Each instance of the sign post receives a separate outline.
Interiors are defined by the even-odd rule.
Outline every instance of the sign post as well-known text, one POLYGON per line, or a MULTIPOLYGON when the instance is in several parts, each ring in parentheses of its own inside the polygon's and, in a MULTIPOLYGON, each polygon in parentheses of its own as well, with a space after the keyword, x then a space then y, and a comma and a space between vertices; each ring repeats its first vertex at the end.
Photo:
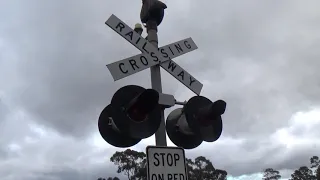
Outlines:
MULTIPOLYGON (((162 110, 160 114, 161 118, 161 122, 159 127, 155 134, 155 139, 157 147, 158 146, 167 146, 166 137, 165 121, 164 114, 164 110, 162 110)), ((150 67, 151 77, 151 84, 152 88, 160 93, 162 93, 162 89, 161 76, 160 67, 159 65, 155 65, 155 66, 150 67)), ((147 23, 147 28, 148 38, 149 42, 155 46, 157 48, 158 48, 158 44, 157 27, 158 26, 156 21, 151 19, 147 23)))
POLYGON ((148 146, 146 150, 147 158, 147 174, 148 180, 186 180, 188 179, 185 158, 184 149, 183 149, 179 147, 164 147, 152 146, 148 146))

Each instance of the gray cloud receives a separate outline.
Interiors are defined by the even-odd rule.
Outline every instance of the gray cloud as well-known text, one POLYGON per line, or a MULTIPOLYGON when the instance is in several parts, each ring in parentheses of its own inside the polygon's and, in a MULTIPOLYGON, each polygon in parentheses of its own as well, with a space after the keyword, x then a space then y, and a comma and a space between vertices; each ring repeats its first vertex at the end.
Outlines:
POLYGON ((275 5, 273 1, 258 3, 251 1, 232 2, 227 0, 225 3, 215 3, 205 6, 201 3, 190 2, 192 9, 196 9, 193 16, 189 16, 186 21, 179 23, 178 31, 193 37, 197 43, 201 40, 198 53, 200 58, 195 59, 196 63, 189 62, 185 63, 181 62, 188 69, 201 69, 201 78, 210 81, 210 86, 204 86, 204 94, 213 98, 225 98, 229 104, 225 118, 227 133, 233 135, 263 135, 268 134, 276 129, 287 125, 286 120, 296 111, 308 109, 319 104, 319 100, 317 95, 319 88, 317 68, 320 64, 317 60, 319 56, 317 40, 312 40, 316 35, 315 29, 319 30, 319 26, 313 24, 320 20, 318 13, 308 13, 317 11, 309 4, 296 1, 283 1, 279 4, 275 5), (205 17, 205 12, 213 12, 212 18, 207 21, 198 21, 199 17, 205 17), (266 122, 268 122, 268 128, 264 128, 266 122), (191 21, 193 26, 189 26, 191 21))
MULTIPOLYGON (((239 2, 229 1, 218 2, 205 0, 200 2, 196 1, 167 1, 168 8, 163 23, 159 28, 160 46, 189 37, 193 38, 199 49, 174 60, 196 78, 204 83, 203 94, 213 100, 225 99, 229 105, 224 118, 224 127, 223 138, 230 138, 244 139, 240 145, 226 144, 221 145, 209 144, 202 145, 199 149, 191 150, 189 155, 196 156, 209 153, 213 147, 214 153, 210 157, 214 163, 235 175, 254 173, 269 166, 280 169, 294 169, 311 156, 319 152, 319 145, 310 143, 290 150, 285 157, 279 158, 287 147, 266 139, 279 129, 289 126, 289 120, 293 114, 299 111, 307 111, 319 105, 319 80, 319 30, 320 15, 317 9, 319 2, 315 1, 271 1, 259 2, 248 0, 239 2), (238 162, 245 164, 239 168, 238 162)), ((128 0, 118 1, 60 1, 44 2, 28 1, 16 1, 0 2, 0 100, 2 92, 10 105, 10 112, 6 110, 7 106, 0 101, 0 144, 6 147, 11 143, 23 140, 27 135, 33 138, 40 136, 27 129, 28 125, 24 123, 24 114, 28 115, 32 122, 72 140, 59 140, 58 145, 47 145, 51 142, 43 142, 46 158, 50 163, 59 164, 66 161, 71 163, 89 148, 87 144, 74 146, 70 141, 81 141, 97 130, 97 119, 101 111, 110 101, 112 94, 123 85, 134 84, 150 87, 149 69, 114 83, 105 65, 140 52, 104 24, 109 15, 114 14, 131 26, 139 21, 140 4, 128 0), (85 150, 80 152, 77 148, 85 150)), ((66 167, 62 169, 40 169, 38 173, 31 175, 29 179, 49 177, 60 179, 68 179, 85 177, 81 170, 66 167)), ((181 100, 186 100, 194 95, 166 72, 162 71, 163 92, 174 94, 181 100)), ((291 135, 310 137, 318 137, 318 123, 312 128, 295 126, 291 135)), ((9 158, 20 158, 18 162, 33 161, 32 159, 22 159, 18 152, 14 153, 9 150, 9 158)), ((22 154, 28 154, 39 151, 39 146, 35 145, 24 150, 22 154)), ((93 166, 87 169, 93 173, 103 172, 102 168, 93 166)), ((20 165, 17 171, 25 169, 26 165, 20 165)), ((144 144, 138 146, 144 151, 144 144)))

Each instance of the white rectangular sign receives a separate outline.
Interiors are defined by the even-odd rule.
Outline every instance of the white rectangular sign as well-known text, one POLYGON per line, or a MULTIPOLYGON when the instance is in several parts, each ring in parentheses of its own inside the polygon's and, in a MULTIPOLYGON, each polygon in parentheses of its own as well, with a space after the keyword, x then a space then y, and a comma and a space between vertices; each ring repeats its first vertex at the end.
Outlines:
MULTIPOLYGON (((131 75, 143 70, 149 68, 149 61, 154 61, 157 59, 153 56, 152 59, 147 59, 147 55, 143 53, 140 54, 136 55, 107 65, 108 68, 115 81, 131 75)), ((191 38, 187 38, 179 41, 159 48, 159 51, 165 60, 169 60, 182 55, 189 52, 197 49, 197 47, 193 40, 191 38)))
POLYGON ((165 147, 149 146, 146 148, 147 160, 147 174, 148 180, 188 180, 187 170, 186 166, 184 149, 177 147, 165 147))
POLYGON ((170 60, 163 63, 161 64, 161 68, 162 67, 173 76, 182 83, 188 88, 192 91, 198 95, 199 95, 203 86, 204 85, 197 80, 181 67, 173 61, 171 60, 170 60))
MULTIPOLYGON (((107 25, 120 35, 137 48, 144 53, 144 58, 140 57, 139 57, 141 61, 144 64, 148 64, 145 66, 150 67, 159 63, 165 61, 160 53, 156 47, 142 37, 127 25, 114 15, 112 14, 109 18, 105 23, 107 25)), ((165 60, 169 60, 169 57, 168 59, 165 60)))
MULTIPOLYGON (((194 78, 186 71, 178 65, 171 60, 172 59, 179 56, 192 51, 198 48, 192 39, 193 38, 188 38, 159 48, 159 51, 165 60, 169 59, 170 60, 160 63, 161 67, 163 68, 177 79, 187 87, 194 92, 199 95, 204 85, 194 78)), ((155 58, 151 59, 147 59, 146 55, 143 53, 138 55, 115 62, 107 65, 108 68, 115 81, 133 74, 143 70, 150 67, 148 62, 155 60, 155 58)))
MULTIPOLYGON (((152 59, 147 59, 145 54, 143 53, 137 55, 115 62, 107 65, 108 68, 114 80, 116 81, 136 73, 145 69, 149 68, 149 60, 154 61, 157 59, 153 57, 152 59)), ((187 38, 177 42, 169 44, 165 46, 159 48, 159 51, 165 59, 172 59, 194 50, 198 48, 191 38, 187 38)))

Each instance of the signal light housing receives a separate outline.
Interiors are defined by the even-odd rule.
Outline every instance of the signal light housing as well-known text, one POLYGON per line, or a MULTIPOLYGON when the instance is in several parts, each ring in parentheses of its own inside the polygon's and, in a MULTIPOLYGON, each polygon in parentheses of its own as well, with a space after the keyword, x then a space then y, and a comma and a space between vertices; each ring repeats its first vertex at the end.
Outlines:
POLYGON ((111 103, 104 109, 100 115, 98 124, 100 133, 106 142, 117 147, 129 147, 134 145, 138 143, 141 139, 149 137, 155 133, 159 127, 161 120, 161 108, 158 102, 159 100, 159 93, 152 89, 146 89, 142 87, 134 85, 129 85, 123 87, 116 91, 112 98, 111 103))
POLYGON ((121 132, 116 126, 113 121, 112 115, 113 109, 111 105, 109 105, 104 108, 99 117, 98 123, 98 127, 100 134, 105 141, 112 145, 116 147, 123 148, 130 147, 135 145, 141 141, 141 139, 138 139, 132 138, 121 132))
POLYGON ((209 142, 213 142, 217 140, 220 136, 222 132, 223 127, 222 126, 222 122, 221 115, 225 112, 226 106, 226 102, 222 100, 219 100, 213 103, 212 101, 205 97, 201 96, 193 96, 187 103, 184 108, 186 119, 190 127, 196 133, 201 134, 204 141, 209 142))
POLYGON ((177 146, 179 147, 183 147, 185 149, 192 149, 197 147, 203 142, 202 138, 200 134, 193 133, 193 132, 188 126, 185 115, 183 112, 183 108, 179 108, 174 110, 168 115, 166 122, 166 129, 168 136, 173 143, 177 146))
POLYGON ((183 109, 179 108, 171 112, 168 117, 166 127, 168 135, 171 141, 176 145, 184 148, 185 149, 191 149, 196 147, 200 145, 204 141, 209 142, 213 142, 217 140, 221 135, 223 127, 222 122, 221 115, 225 112, 226 106, 226 102, 222 100, 219 100, 215 102, 211 102, 210 100, 202 96, 194 96, 186 103, 183 109))

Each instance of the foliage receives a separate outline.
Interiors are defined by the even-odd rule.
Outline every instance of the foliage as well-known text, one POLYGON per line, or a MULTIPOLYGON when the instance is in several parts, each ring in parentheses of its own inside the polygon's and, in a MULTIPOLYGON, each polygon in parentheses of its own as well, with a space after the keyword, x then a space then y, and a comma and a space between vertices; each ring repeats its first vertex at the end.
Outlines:
POLYGON ((205 180, 213 180, 211 179, 220 180, 226 180, 227 174, 227 172, 223 170, 215 169, 211 161, 202 156, 198 156, 193 162, 192 160, 187 158, 186 161, 188 173, 189 180, 200 180, 198 179, 205 180))
POLYGON ((143 152, 138 152, 133 150, 127 149, 126 151, 120 152, 117 151, 110 159, 111 163, 112 162, 119 167, 118 168, 117 172, 119 173, 123 173, 127 176, 128 180, 134 179, 137 173, 141 171, 141 167, 143 167, 144 159, 146 159, 146 154, 143 152))
POLYGON ((214 178, 217 180, 227 180, 227 171, 218 169, 216 169, 214 174, 214 178))
POLYGON ((320 180, 320 160, 318 156, 314 156, 310 158, 310 160, 311 168, 315 168, 314 173, 316 177, 317 180, 320 180))
MULTIPOLYGON (((113 177, 115 178, 109 177, 106 179, 108 180, 121 180, 117 177, 113 177)), ((101 177, 96 180, 106 180, 105 178, 101 178, 101 177)))
POLYGON ((318 156, 312 156, 310 159, 310 168, 306 167, 308 166, 303 166, 299 168, 300 169, 293 171, 295 172, 291 175, 291 179, 289 180, 305 180, 303 179, 312 180, 320 180, 320 161, 318 156), (314 173, 313 171, 314 169, 314 173))
POLYGON ((145 157, 141 163, 139 163, 139 165, 138 170, 136 174, 133 177, 133 179, 140 180, 147 180, 147 160, 145 157))
POLYGON ((196 180, 200 179, 205 180, 213 179, 214 177, 214 175, 215 169, 210 161, 211 160, 209 160, 202 156, 195 158, 195 162, 190 159, 186 159, 188 174, 189 180, 196 180))
MULTIPOLYGON (((146 154, 143 152, 139 152, 132 150, 128 149, 122 152, 117 151, 109 160, 119 167, 117 173, 122 173, 127 176, 128 180, 147 180, 147 163, 146 154)), ((186 158, 186 164, 188 172, 188 180, 227 180, 227 173, 225 170, 215 169, 211 161, 207 159, 203 156, 199 156, 193 160, 186 158)), ((296 170, 291 174, 291 180, 320 180, 320 160, 318 156, 312 156, 310 159, 310 168, 306 166, 303 166, 296 170)), ((266 168, 263 173, 263 180, 277 180, 281 179, 280 172, 276 170, 271 168, 266 168)), ((119 177, 109 177, 107 180, 119 180, 119 177)), ((105 178, 98 178, 98 180, 106 180, 105 178)))
POLYGON ((289 180, 316 180, 316 176, 314 175, 313 174, 312 170, 310 169, 306 166, 304 166, 300 167, 297 171, 296 169, 292 175, 291 174, 291 179, 289 180))
POLYGON ((281 176, 279 172, 280 171, 275 170, 271 168, 268 168, 264 170, 263 180, 277 180, 281 178, 281 176))
POLYGON ((320 162, 320 161, 318 156, 314 156, 310 158, 310 159, 311 168, 314 168, 319 166, 320 162))

